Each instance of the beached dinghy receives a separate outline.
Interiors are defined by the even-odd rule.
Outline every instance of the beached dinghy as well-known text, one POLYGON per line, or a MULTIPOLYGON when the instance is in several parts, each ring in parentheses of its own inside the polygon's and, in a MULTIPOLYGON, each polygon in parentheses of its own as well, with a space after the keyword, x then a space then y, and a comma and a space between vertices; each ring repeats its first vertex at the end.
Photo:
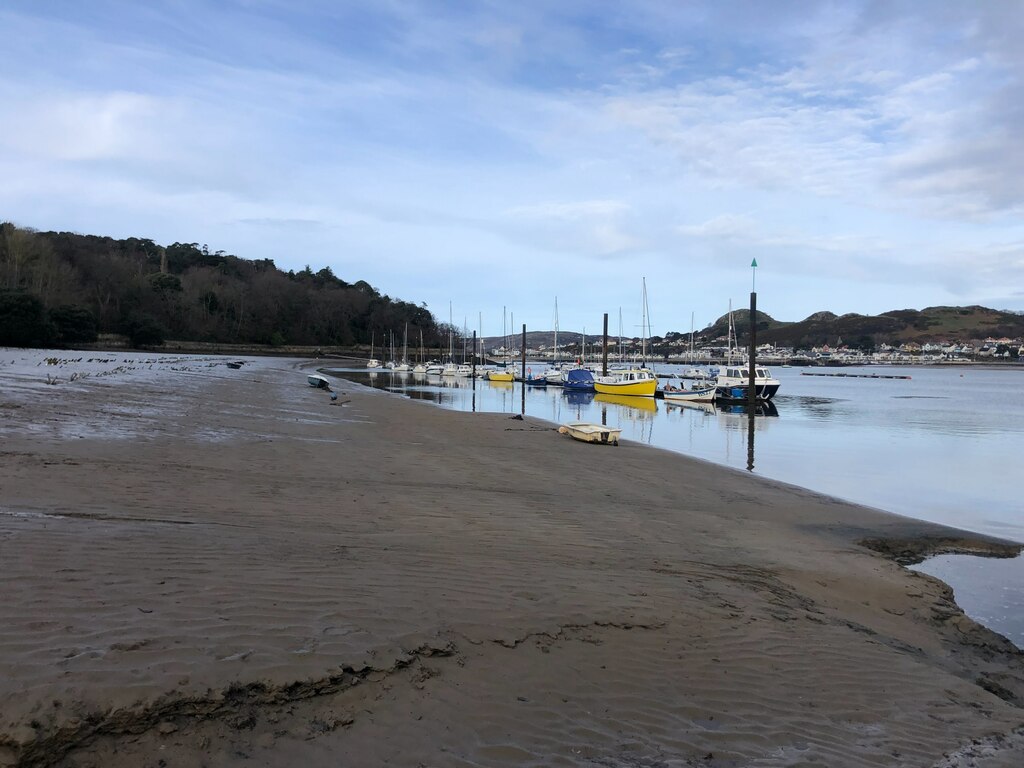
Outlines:
POLYGON ((562 434, 567 434, 574 438, 585 442, 602 443, 617 445, 622 429, 608 427, 601 425, 584 422, 568 422, 560 427, 558 431, 562 434))
POLYGON ((308 385, 312 387, 322 389, 330 389, 330 381, 322 375, 318 374, 311 374, 307 376, 308 385))

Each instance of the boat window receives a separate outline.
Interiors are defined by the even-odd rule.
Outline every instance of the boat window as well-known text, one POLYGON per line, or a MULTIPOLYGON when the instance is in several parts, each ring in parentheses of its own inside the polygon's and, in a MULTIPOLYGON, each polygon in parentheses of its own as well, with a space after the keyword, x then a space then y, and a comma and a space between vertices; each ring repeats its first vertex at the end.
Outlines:
POLYGON ((764 369, 757 369, 756 374, 758 378, 768 378, 769 376, 768 372, 764 369))

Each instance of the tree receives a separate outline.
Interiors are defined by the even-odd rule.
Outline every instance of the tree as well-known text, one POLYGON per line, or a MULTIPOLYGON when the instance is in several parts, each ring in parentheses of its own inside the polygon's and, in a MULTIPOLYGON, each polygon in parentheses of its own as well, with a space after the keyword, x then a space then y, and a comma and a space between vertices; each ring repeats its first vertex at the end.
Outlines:
POLYGON ((50 316, 55 328, 57 341, 62 344, 89 343, 96 341, 98 335, 96 318, 91 311, 84 307, 68 305, 64 305, 51 310, 50 316))
MULTIPOLYGON (((434 318, 425 306, 404 302, 381 293, 363 280, 353 284, 335 275, 333 269, 308 267, 297 273, 282 273, 271 258, 251 261, 196 243, 173 243, 164 247, 141 237, 122 239, 65 232, 39 232, 0 222, 0 288, 35 296, 52 316, 49 341, 71 342, 92 337, 88 315, 64 311, 67 306, 91 313, 98 333, 132 332, 135 343, 155 343, 167 337, 184 340, 270 343, 276 338, 298 345, 343 345, 370 341, 371 329, 401 329, 408 323, 411 338, 422 332, 426 344, 436 344, 439 336, 434 318)), ((31 322, 44 329, 28 336, 47 339, 45 316, 31 322)), ((10 327, 5 334, 25 338, 10 327)), ((30 308, 18 306, 19 317, 30 308)))
POLYGON ((158 346, 163 343, 166 333, 165 329, 155 318, 147 314, 137 314, 129 318, 124 325, 123 330, 133 347, 141 347, 158 346))
POLYGON ((875 351, 875 343, 873 337, 866 334, 861 336, 849 346, 869 354, 875 351))
POLYGON ((178 292, 179 293, 183 291, 181 279, 175 275, 162 273, 158 272, 150 275, 148 278, 151 288, 156 292, 162 295, 178 292))
POLYGON ((55 332, 42 301, 34 295, 17 291, 0 291, 0 345, 20 347, 33 347, 46 346, 52 342, 55 332))

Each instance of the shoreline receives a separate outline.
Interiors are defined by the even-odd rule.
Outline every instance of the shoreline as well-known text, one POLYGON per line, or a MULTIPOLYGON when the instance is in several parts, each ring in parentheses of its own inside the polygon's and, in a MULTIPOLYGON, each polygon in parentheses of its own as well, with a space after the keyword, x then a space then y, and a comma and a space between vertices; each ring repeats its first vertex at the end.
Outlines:
POLYGON ((949 546, 1006 553, 1020 545, 878 511, 666 451, 625 442, 612 452, 570 440, 539 419, 419 408, 414 401, 346 387, 341 407, 306 385, 303 371, 323 362, 270 358, 247 365, 233 378, 199 360, 60 385, 10 387, 0 404, 4 442, 0 552, 13 587, 0 615, 1 765, 137 765, 160 754, 183 766, 209 755, 221 766, 261 761, 334 766, 339 750, 354 765, 441 763, 528 764, 705 760, 704 765, 769 764, 772 755, 823 764, 966 765, 981 741, 991 753, 985 766, 1014 766, 1024 743, 1024 653, 961 613, 945 583, 898 566, 893 558, 949 546))
MULTIPOLYGON (((888 516, 934 527, 933 533, 914 538, 865 538, 857 542, 861 546, 884 555, 900 566, 916 565, 932 557, 942 555, 961 555, 1003 559, 1015 558, 1024 551, 1024 541, 956 527, 851 501, 801 485, 761 475, 755 475, 760 482, 817 495, 827 502, 833 501, 878 512, 888 516)), ((454 411, 430 400, 413 399, 404 394, 366 385, 340 376, 337 380, 366 392, 400 399, 450 412, 454 411)), ((730 465, 652 445, 636 443, 642 448, 652 451, 661 451, 686 460, 701 463, 745 477, 748 473, 730 465)), ((560 423, 537 416, 527 416, 530 420, 549 425, 550 429, 557 431, 560 423)), ((333 369, 307 363, 302 369, 310 368, 320 373, 329 372, 333 369)))

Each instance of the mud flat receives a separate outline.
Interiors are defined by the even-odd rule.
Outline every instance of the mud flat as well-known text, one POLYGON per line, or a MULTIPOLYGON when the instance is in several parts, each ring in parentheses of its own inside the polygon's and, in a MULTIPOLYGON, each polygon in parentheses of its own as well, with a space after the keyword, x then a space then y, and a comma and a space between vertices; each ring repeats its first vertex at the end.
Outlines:
POLYGON ((451 412, 342 383, 337 401, 305 384, 313 362, 250 358, 236 371, 213 358, 113 356, 105 362, 70 362, 77 354, 0 351, 0 562, 5 586, 0 608, 0 765, 47 766, 423 765, 710 766, 1020 766, 1024 752, 1024 657, 1012 644, 963 615, 944 583, 900 566, 935 550, 1014 555, 1019 546, 879 512, 638 444, 598 447, 571 440, 540 420, 451 412))

